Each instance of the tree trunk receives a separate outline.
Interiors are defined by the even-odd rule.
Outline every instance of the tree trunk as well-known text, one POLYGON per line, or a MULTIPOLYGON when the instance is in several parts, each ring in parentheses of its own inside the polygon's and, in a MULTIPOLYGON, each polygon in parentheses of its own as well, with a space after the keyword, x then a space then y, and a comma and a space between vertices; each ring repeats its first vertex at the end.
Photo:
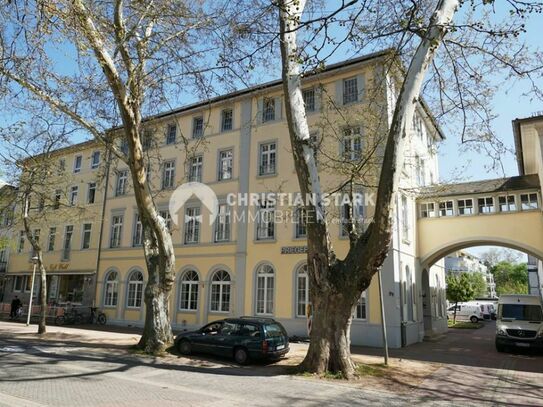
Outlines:
POLYGON ((40 300, 40 315, 38 325, 38 334, 45 334, 46 332, 47 303, 47 295, 46 274, 46 270, 43 264, 42 260, 41 251, 38 255, 39 260, 38 262, 41 281, 40 300))

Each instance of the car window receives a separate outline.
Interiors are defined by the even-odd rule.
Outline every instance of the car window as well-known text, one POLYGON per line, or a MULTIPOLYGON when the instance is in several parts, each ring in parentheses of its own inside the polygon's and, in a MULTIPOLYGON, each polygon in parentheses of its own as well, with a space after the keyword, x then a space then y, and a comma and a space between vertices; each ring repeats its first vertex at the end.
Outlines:
POLYGON ((230 322, 225 322, 223 326, 221 331, 221 335, 231 336, 235 334, 236 336, 239 331, 239 324, 230 322))
POLYGON ((206 325, 202 328, 202 332, 206 334, 216 334, 220 331, 222 324, 222 322, 217 322, 206 325))
POLYGON ((258 326, 251 324, 243 324, 240 330, 240 336, 249 337, 253 337, 257 338, 260 337, 260 330, 258 326))
POLYGON ((280 325, 276 323, 272 324, 268 324, 265 326, 266 332, 266 336, 267 338, 278 337, 285 335, 284 331, 280 325))

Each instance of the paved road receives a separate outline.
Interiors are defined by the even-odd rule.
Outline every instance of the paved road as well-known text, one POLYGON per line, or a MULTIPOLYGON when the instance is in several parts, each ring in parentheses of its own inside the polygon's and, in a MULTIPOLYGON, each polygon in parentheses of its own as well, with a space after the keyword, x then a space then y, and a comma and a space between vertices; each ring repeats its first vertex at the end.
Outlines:
MULTIPOLYGON (((122 349, 127 340, 138 340, 133 335, 109 333, 96 333, 94 342, 89 342, 83 330, 72 330, 66 340, 60 335, 58 340, 38 341, 26 332, 35 331, 22 325, 0 322, 0 407, 82 406, 165 407, 183 405, 203 406, 212 405, 230 406, 247 405, 257 406, 280 405, 318 406, 323 405, 431 405, 448 406, 543 405, 543 356, 498 354, 493 351, 492 340, 493 326, 474 331, 456 331, 441 342, 418 344, 402 350, 392 350, 392 356, 445 363, 439 370, 408 395, 354 387, 340 383, 333 383, 283 375, 278 370, 266 366, 242 368, 223 361, 217 362, 201 359, 180 362, 174 358, 156 359, 127 354, 122 349), (100 344, 100 337, 107 337, 110 344, 107 348, 100 344), (115 349, 117 339, 119 349, 115 349)), ((377 352, 371 348, 356 349, 363 353, 377 352)))

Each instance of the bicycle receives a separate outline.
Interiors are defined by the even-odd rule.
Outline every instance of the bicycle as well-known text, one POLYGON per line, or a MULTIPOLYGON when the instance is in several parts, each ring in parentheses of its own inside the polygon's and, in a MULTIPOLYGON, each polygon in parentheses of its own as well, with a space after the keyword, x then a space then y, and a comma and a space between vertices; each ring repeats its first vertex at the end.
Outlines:
POLYGON ((83 316, 78 312, 74 309, 72 309, 63 313, 65 314, 56 316, 55 321, 55 325, 73 324, 77 325, 82 324, 83 320, 83 316))
POLYGON ((91 313, 90 311, 89 322, 91 324, 105 325, 107 322, 107 317, 105 313, 97 308, 98 307, 90 307, 91 313))

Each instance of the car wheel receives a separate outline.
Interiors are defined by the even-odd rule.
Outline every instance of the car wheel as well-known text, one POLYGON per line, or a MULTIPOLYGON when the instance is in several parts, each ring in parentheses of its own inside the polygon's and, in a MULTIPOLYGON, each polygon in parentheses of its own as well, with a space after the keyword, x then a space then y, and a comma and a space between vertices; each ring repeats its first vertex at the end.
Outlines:
POLYGON ((478 322, 478 318, 476 316, 472 316, 470 319, 470 320, 472 323, 476 323, 478 322))
POLYGON ((178 346, 177 346, 180 353, 184 355, 190 355, 192 351, 191 343, 187 340, 183 340, 179 342, 178 341, 178 346))
POLYGON ((97 323, 101 325, 105 325, 107 322, 107 318, 105 314, 99 314, 97 318, 97 323))
POLYGON ((234 351, 234 359, 238 364, 243 365, 247 364, 249 357, 249 356, 246 349, 244 348, 236 348, 234 351))

